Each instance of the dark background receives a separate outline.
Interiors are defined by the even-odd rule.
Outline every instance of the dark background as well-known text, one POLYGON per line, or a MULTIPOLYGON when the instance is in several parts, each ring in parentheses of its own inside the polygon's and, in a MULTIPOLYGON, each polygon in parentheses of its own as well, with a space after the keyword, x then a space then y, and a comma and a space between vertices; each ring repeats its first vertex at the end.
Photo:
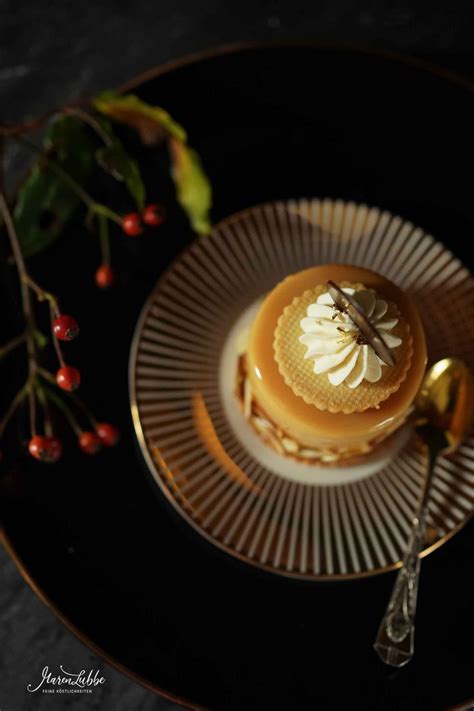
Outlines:
POLYGON ((224 43, 246 40, 281 38, 316 38, 339 42, 350 42, 430 56, 450 64, 472 54, 474 34, 474 15, 471 3, 461 0, 441 3, 429 2, 394 2, 390 0, 276 0, 272 1, 244 0, 237 2, 218 0, 162 0, 155 2, 118 0, 82 3, 65 0, 26 2, 15 0, 0 0, 0 100, 3 120, 14 120, 36 115, 53 105, 117 84, 153 66, 187 53, 224 43))
MULTIPOLYGON (((11 0, 0 0, 0 121, 16 121, 37 116, 54 105, 116 85, 153 66, 187 53, 220 44, 245 40, 291 38, 314 38, 337 42, 347 42, 405 52, 426 58, 469 75, 473 73, 474 14, 468 2, 451 2, 435 8, 432 2, 393 3, 386 0, 361 1, 347 0, 328 0, 324 2, 245 2, 233 3, 209 0, 205 4, 186 0, 162 0, 158 2, 93 2, 89 3, 51 2, 21 3, 11 0)), ((106 666, 66 631, 23 582, 4 550, 0 546, 0 711, 19 711, 23 709, 107 709, 119 711, 178 708, 137 685, 106 666), (47 663, 54 669, 59 663, 86 668, 101 668, 108 682, 91 697, 28 696, 24 688, 47 663)))

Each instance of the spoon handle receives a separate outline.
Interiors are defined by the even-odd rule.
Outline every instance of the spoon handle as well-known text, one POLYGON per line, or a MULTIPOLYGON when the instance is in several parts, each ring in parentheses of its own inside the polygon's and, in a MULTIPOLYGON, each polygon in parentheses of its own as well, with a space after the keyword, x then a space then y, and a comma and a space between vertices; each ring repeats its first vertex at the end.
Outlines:
POLYGON ((402 566, 399 571, 385 614, 380 625, 374 647, 379 656, 387 664, 399 668, 409 662, 413 655, 414 649, 415 618, 419 576, 421 560, 419 556, 423 546, 425 531, 425 519, 423 510, 420 515, 414 519, 402 566))
POLYGON ((396 667, 401 667, 408 663, 414 654, 415 620, 419 577, 421 561, 419 555, 424 545, 429 494, 437 456, 446 446, 445 436, 436 429, 427 424, 417 428, 417 432, 427 446, 428 454, 428 465, 417 512, 412 521, 412 527, 403 560, 384 616, 380 624, 374 647, 378 655, 386 664, 396 667))

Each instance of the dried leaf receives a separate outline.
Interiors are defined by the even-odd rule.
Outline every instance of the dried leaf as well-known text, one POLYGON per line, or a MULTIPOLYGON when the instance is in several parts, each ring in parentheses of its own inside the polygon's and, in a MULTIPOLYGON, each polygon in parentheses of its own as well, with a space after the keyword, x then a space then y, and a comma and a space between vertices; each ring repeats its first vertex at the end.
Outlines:
POLYGON ((209 215, 212 199, 212 190, 208 179, 202 167, 198 154, 185 144, 175 139, 170 139, 170 150, 172 162, 172 176, 176 186, 178 201, 187 213, 193 229, 200 234, 209 234, 211 227, 209 215))
POLYGON ((98 112, 115 120, 133 127, 138 133, 144 144, 149 145, 156 145, 169 135, 183 142, 187 140, 186 132, 165 110, 160 107, 149 105, 133 94, 119 95, 112 92, 105 92, 93 100, 93 106, 98 112))

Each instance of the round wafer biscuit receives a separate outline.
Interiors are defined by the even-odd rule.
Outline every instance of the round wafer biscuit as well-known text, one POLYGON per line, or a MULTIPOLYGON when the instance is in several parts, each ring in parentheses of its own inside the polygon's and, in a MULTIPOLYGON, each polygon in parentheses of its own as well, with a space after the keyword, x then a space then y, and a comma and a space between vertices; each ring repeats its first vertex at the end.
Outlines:
MULTIPOLYGON (((412 357, 413 347, 409 326, 403 318, 394 303, 387 301, 388 307, 387 316, 397 318, 398 322, 391 331, 393 335, 401 338, 402 342, 394 351, 396 362, 394 366, 383 366, 380 380, 373 383, 363 380, 356 388, 351 388, 344 382, 336 386, 330 383, 327 373, 317 374, 313 373, 313 361, 305 358, 306 346, 298 340, 303 332, 300 325, 301 320, 305 317, 308 306, 327 290, 327 285, 319 285, 295 298, 284 310, 278 321, 274 336, 274 355, 281 375, 288 386, 308 404, 329 412, 350 414, 377 407, 393 393, 397 390, 406 377, 412 357)), ((340 286, 353 288, 357 290, 365 289, 364 285, 360 283, 341 282, 340 286)))

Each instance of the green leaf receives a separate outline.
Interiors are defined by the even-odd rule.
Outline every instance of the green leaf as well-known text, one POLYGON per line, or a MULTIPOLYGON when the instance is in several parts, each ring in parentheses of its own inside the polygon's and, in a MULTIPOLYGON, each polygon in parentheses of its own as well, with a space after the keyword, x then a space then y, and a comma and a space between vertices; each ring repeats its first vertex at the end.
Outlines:
POLYGON ((115 120, 135 128, 143 142, 148 145, 156 144, 164 137, 162 132, 183 142, 187 140, 186 131, 161 107, 149 105, 134 94, 119 95, 113 92, 105 92, 94 99, 92 103, 94 107, 98 112, 115 120))
POLYGON ((187 213, 193 229, 200 234, 208 234, 211 229, 209 214, 212 201, 212 191, 210 183, 202 167, 198 154, 185 144, 175 139, 170 139, 170 149, 172 161, 172 169, 171 173, 176 187, 178 201, 187 213))
MULTIPOLYGON (((19 190, 14 211, 14 219, 24 257, 30 257, 51 245, 60 235, 65 225, 79 204, 79 199, 57 175, 47 168, 47 160, 40 160, 34 163, 28 177, 19 190)), ((73 117, 64 117, 51 123, 45 136, 43 144, 46 151, 62 169, 81 185, 85 184, 89 176, 93 162, 94 146, 80 122, 73 117)))
POLYGON ((117 180, 123 181, 135 201, 138 210, 141 212, 144 208, 146 195, 145 187, 140 172, 137 162, 126 152, 122 144, 118 139, 114 139, 110 145, 104 146, 96 151, 96 158, 98 163, 117 180))

